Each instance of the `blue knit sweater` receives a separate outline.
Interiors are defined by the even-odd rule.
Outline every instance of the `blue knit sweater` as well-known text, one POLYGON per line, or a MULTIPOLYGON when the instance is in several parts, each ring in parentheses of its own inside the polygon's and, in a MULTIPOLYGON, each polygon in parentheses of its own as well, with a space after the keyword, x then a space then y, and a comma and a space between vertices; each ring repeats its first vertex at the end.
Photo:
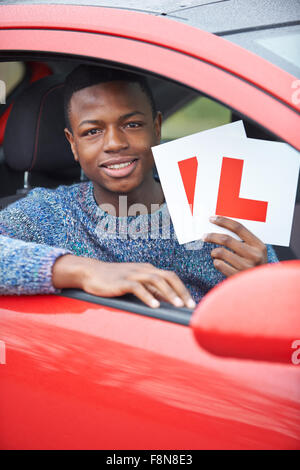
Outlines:
MULTIPOLYGON (((24 198, 0 212, 0 295, 21 294, 42 294, 59 292, 52 286, 52 266, 57 258, 67 253, 101 260, 107 262, 148 262, 159 268, 175 271, 189 290, 196 303, 214 286, 225 278, 214 267, 210 252, 216 245, 200 242, 179 245, 171 222, 166 203, 151 215, 141 215, 126 217, 116 217, 109 215, 97 206, 93 194, 93 185, 89 182, 67 186, 61 186, 55 190, 37 188, 33 190, 24 198)), ((272 248, 268 247, 269 263, 278 261, 272 248)))

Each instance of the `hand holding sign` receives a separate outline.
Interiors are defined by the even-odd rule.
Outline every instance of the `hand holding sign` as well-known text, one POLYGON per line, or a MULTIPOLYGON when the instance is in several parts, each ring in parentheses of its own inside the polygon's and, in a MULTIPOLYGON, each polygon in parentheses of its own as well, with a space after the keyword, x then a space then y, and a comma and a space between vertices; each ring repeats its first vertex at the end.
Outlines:
POLYGON ((227 277, 237 273, 237 272, 267 263, 267 249, 264 243, 241 224, 233 220, 223 217, 217 216, 210 218, 210 221, 235 233, 243 242, 238 240, 226 234, 215 233, 205 234, 203 237, 203 241, 220 245, 222 246, 212 250, 211 255, 214 260, 214 266, 227 277), (231 251, 225 248, 229 248, 231 251))

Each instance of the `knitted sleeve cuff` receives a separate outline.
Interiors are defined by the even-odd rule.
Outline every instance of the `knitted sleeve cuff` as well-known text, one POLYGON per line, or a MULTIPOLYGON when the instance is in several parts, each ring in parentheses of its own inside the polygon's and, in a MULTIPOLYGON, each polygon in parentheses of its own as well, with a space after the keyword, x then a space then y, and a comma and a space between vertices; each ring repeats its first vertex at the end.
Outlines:
POLYGON ((55 289, 52 283, 52 269, 55 262, 60 256, 72 253, 67 250, 34 243, 26 242, 2 236, 0 236, 0 295, 18 295, 49 294, 61 292, 57 289, 55 289))

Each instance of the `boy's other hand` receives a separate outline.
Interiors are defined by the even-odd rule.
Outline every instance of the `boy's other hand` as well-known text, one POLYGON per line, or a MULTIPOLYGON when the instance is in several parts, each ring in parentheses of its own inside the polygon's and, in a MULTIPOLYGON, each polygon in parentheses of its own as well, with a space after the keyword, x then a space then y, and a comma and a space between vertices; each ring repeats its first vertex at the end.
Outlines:
POLYGON ((235 233, 239 236, 242 241, 237 240, 229 235, 213 233, 207 234, 203 237, 203 241, 223 245, 212 250, 211 254, 215 268, 228 277, 239 272, 268 262, 267 251, 266 245, 251 232, 238 222, 231 219, 219 216, 209 218, 210 221, 235 233))

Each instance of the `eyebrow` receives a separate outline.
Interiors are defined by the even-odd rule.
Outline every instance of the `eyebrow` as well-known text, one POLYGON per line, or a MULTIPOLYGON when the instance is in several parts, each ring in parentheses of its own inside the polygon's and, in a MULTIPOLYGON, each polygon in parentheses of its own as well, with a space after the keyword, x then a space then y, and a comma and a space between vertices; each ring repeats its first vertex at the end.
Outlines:
MULTIPOLYGON (((145 113, 144 113, 140 111, 133 111, 133 112, 125 114, 125 115, 120 116, 119 120, 122 120, 127 119, 133 116, 137 115, 141 115, 145 116, 145 113)), ((96 120, 84 120, 79 124, 78 128, 84 125, 85 124, 98 124, 102 121, 96 120)))

